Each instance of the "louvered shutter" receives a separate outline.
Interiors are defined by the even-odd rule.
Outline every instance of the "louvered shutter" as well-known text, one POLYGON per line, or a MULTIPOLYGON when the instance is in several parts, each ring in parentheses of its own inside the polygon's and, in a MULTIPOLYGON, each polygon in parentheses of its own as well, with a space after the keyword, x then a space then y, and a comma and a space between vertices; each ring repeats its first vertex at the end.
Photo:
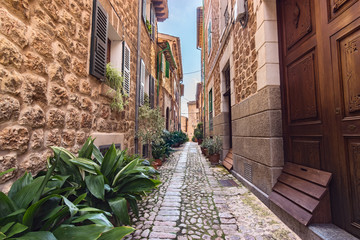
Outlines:
POLYGON ((124 40, 123 45, 123 62, 122 71, 124 79, 123 84, 123 88, 125 93, 129 95, 130 93, 130 71, 130 66, 131 60, 130 49, 124 40))
POLYGON ((154 76, 153 78, 150 74, 149 81, 149 96, 150 104, 151 108, 154 108, 155 99, 154 99, 155 83, 154 76))
POLYGON ((152 32, 151 33, 151 37, 153 41, 155 38, 155 12, 153 4, 151 4, 150 9, 150 20, 152 32))
POLYGON ((142 0, 142 16, 145 23, 146 21, 146 0, 142 0))
POLYGON ((170 65, 169 67, 169 63, 170 62, 166 61, 165 74, 165 75, 168 79, 170 75, 169 73, 170 71, 169 72, 170 68, 169 70, 170 65))
POLYGON ((91 43, 90 69, 90 74, 99 79, 105 79, 106 73, 107 47, 107 41, 108 37, 107 35, 108 21, 108 17, 107 13, 100 3, 96 0, 93 5, 93 13, 91 43))
POLYGON ((140 75, 141 73, 140 78, 141 78, 140 91, 140 105, 144 105, 144 91, 145 85, 144 87, 145 83, 145 64, 143 60, 141 58, 141 68, 140 75))

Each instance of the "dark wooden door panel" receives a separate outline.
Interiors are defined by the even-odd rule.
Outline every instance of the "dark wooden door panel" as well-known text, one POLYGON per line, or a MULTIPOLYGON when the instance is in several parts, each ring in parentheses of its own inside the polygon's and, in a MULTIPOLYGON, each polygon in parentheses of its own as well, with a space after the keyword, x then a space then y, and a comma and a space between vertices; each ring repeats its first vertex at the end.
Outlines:
POLYGON ((284 146, 286 162, 287 161, 334 173, 330 188, 333 222, 360 238, 360 71, 360 0, 278 0, 279 31, 281 68, 281 86, 282 90, 284 146))
POLYGON ((338 138, 340 149, 340 165, 342 169, 344 191, 347 201, 343 204, 346 208, 345 223, 346 229, 356 234, 360 235, 360 140, 360 47, 360 18, 346 26, 340 31, 331 36, 331 46, 332 56, 333 74, 335 89, 335 98, 337 107, 336 114, 338 138))
POLYGON ((301 57, 296 61, 287 67, 287 78, 288 108, 290 112, 289 117, 289 124, 298 121, 317 120, 319 116, 317 96, 319 95, 317 92, 317 75, 315 71, 315 53, 316 52, 312 51, 301 57))

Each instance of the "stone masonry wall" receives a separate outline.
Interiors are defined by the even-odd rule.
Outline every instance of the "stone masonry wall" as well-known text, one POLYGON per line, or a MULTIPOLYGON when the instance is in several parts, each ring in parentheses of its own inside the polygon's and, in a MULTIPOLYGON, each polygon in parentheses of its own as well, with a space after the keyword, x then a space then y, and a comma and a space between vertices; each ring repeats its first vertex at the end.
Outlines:
MULTIPOLYGON (((122 113, 111 110, 110 105, 111 99, 105 96, 107 91, 99 80, 89 75, 89 66, 92 10, 92 0, 0 0, 0 172, 15 166, 17 170, 0 178, 0 190, 6 190, 14 179, 28 170, 34 174, 45 167, 46 159, 51 153, 49 147, 54 145, 61 146, 76 152, 90 134, 95 132, 106 133, 124 133, 124 148, 129 148, 130 153, 134 152, 135 104, 136 70, 136 45, 138 5, 136 0, 129 1, 111 0, 112 6, 108 0, 99 0, 109 15, 109 21, 128 44, 131 50, 131 91, 128 105, 122 113)), ((147 63, 151 67, 147 52, 142 52, 147 63)), ((141 47, 150 49, 150 42, 144 42, 141 47)))

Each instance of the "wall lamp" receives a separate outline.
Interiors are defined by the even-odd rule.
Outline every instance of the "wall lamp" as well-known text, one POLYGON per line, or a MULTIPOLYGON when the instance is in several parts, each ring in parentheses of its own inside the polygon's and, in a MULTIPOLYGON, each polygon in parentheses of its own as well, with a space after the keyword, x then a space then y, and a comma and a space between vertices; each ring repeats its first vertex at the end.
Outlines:
POLYGON ((248 22, 249 15, 248 10, 248 0, 236 0, 235 7, 234 6, 235 15, 234 13, 235 19, 235 21, 239 21, 242 27, 245 28, 248 22))

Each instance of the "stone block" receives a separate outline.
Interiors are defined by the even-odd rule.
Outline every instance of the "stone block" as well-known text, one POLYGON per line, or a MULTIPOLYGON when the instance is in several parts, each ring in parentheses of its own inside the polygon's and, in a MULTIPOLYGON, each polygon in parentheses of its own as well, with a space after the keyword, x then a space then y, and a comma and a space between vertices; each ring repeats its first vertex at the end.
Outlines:
POLYGON ((66 89, 55 85, 53 86, 52 87, 50 93, 50 103, 56 106, 61 106, 65 105, 69 102, 69 98, 66 89))
POLYGON ((17 119, 19 116, 20 108, 20 104, 18 100, 14 98, 6 96, 3 96, 0 100, 0 123, 7 121, 11 119, 17 119))
POLYGON ((62 145, 65 147, 71 147, 75 145, 75 140, 76 140, 75 136, 75 131, 73 130, 64 130, 62 133, 62 145))
POLYGON ((80 77, 87 77, 88 75, 88 73, 86 67, 86 61, 80 61, 79 59, 75 58, 73 58, 72 67, 74 69, 72 69, 75 74, 80 77))
POLYGON ((28 107, 21 111, 19 122, 22 125, 31 126, 29 127, 36 128, 43 127, 45 124, 45 114, 43 110, 40 106, 36 105, 33 107, 28 107))
POLYGON ((23 61, 23 57, 15 45, 9 41, 4 38, 0 38, 0 64, 4 65, 5 66, 14 67, 18 69, 20 69, 22 65, 23 61))
POLYGON ((59 109, 50 109, 47 114, 47 126, 50 128, 63 128, 65 124, 65 112, 59 109))
POLYGON ((23 77, 25 77, 25 85, 22 90, 22 95, 24 102, 28 104, 32 104, 35 101, 39 101, 45 104, 47 103, 46 93, 47 91, 47 85, 46 80, 40 77, 33 75, 27 74, 23 77))
POLYGON ((268 63, 259 68, 256 74, 257 74, 257 85, 258 91, 265 87, 270 85, 274 85, 279 86, 280 84, 280 75, 279 64, 268 63))
POLYGON ((81 116, 81 128, 85 128, 89 129, 92 128, 92 122, 93 118, 91 114, 86 113, 82 113, 81 116))
POLYGON ((250 160, 244 157, 240 156, 236 154, 233 154, 234 160, 234 171, 238 173, 243 177, 244 177, 244 164, 247 164, 251 166, 251 174, 252 172, 251 183, 253 184, 266 194, 269 194, 271 191, 282 171, 282 166, 278 167, 270 167, 250 160))
POLYGON ((267 86, 266 88, 262 89, 256 94, 249 98, 249 114, 253 114, 268 110, 280 110, 281 108, 281 98, 280 87, 276 86, 267 86))
POLYGON ((14 95, 19 95, 21 91, 20 92, 22 84, 23 80, 23 79, 22 75, 15 73, 17 72, 12 71, 10 72, 4 69, 0 69, 0 91, 14 95))
POLYGON ((27 70, 29 70, 41 75, 47 75, 48 71, 47 70, 47 65, 45 61, 40 57, 33 53, 30 52, 26 54, 26 58, 25 59, 24 64, 27 70))
POLYGON ((59 19, 59 13, 58 15, 59 9, 54 1, 50 0, 41 0, 41 5, 46 11, 53 20, 58 21, 59 19))
POLYGON ((73 108, 69 108, 67 112, 66 113, 65 122, 66 120, 66 127, 69 129, 78 129, 80 126, 80 113, 77 109, 73 108))
POLYGON ((278 167, 283 166, 284 161, 283 150, 283 142, 282 138, 273 138, 251 137, 233 137, 233 151, 234 153, 267 166, 273 167, 277 166, 278 167))
POLYGON ((30 143, 31 149, 37 149, 42 147, 44 140, 44 133, 43 129, 37 129, 32 132, 30 143))
POLYGON ((249 115, 250 113, 249 105, 249 101, 248 99, 239 103, 232 107, 232 121, 236 120, 237 119, 242 118, 249 115))
POLYGON ((260 68, 264 66, 266 64, 279 64, 279 60, 278 43, 272 42, 268 42, 270 43, 266 43, 259 48, 258 53, 258 67, 260 68))
POLYGON ((260 25, 255 34, 255 47, 257 51, 258 51, 261 46, 266 42, 278 42, 278 36, 277 25, 277 21, 266 20, 260 25))
POLYGON ((42 33, 37 31, 37 32, 33 34, 32 38, 31 45, 35 50, 35 51, 41 55, 42 55, 47 58, 53 58, 53 49, 52 45, 53 39, 46 34, 42 33))
POLYGON ((53 146, 60 146, 61 142, 61 134, 59 129, 52 129, 54 130, 46 131, 45 135, 45 145, 46 147, 53 146))
POLYGON ((19 165, 19 169, 22 173, 26 171, 27 171, 35 175, 42 170, 46 169, 46 156, 42 155, 44 154, 35 153, 31 153, 24 157, 20 164, 19 165))
POLYGON ((0 3, 1 3, 9 7, 11 11, 15 13, 21 17, 27 19, 30 17, 30 13, 29 2, 28 0, 1 0, 0 3))
POLYGON ((258 8, 256 15, 256 21, 258 28, 262 25, 264 21, 275 21, 277 20, 276 9, 276 0, 270 0, 266 1, 262 1, 258 8))
POLYGON ((85 132, 81 131, 80 132, 76 132, 76 140, 77 144, 81 145, 84 144, 87 138, 87 134, 85 132))
POLYGON ((10 155, 0 156, 0 172, 2 172, 12 168, 15 168, 15 170, 0 177, 0 183, 4 183, 9 180, 15 177, 17 170, 17 161, 16 154, 8 154, 10 155))
POLYGON ((27 28, 25 24, 20 21, 7 12, 5 9, 0 9, 0 32, 9 38, 12 42, 16 44, 20 47, 23 48, 27 46, 28 44, 28 40, 26 37, 27 28))
POLYGON ((17 151, 24 152, 26 151, 28 147, 29 137, 29 133, 27 129, 28 128, 17 126, 11 126, 4 128, 0 133, 0 150, 4 150, 17 151))
POLYGON ((55 52, 56 57, 59 62, 64 68, 66 71, 70 72, 71 68, 71 57, 68 52, 67 52, 65 47, 61 44, 59 43, 55 43, 55 48, 54 46, 55 52))
POLYGON ((63 69, 59 63, 55 62, 50 65, 49 64, 48 73, 49 77, 51 81, 56 82, 58 82, 60 84, 64 84, 64 73, 63 69))

